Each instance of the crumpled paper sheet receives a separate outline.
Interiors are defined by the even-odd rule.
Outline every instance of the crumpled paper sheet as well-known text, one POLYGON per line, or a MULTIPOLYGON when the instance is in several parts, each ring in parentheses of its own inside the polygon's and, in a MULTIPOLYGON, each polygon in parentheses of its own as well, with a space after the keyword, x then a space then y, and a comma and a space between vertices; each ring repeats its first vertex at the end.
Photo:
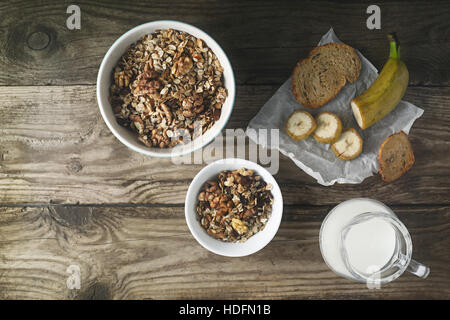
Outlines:
MULTIPOLYGON (((415 120, 423 114, 423 110, 408 102, 403 101, 387 116, 371 127, 365 130, 360 129, 353 115, 350 104, 352 98, 361 94, 374 82, 378 75, 377 69, 357 50, 362 66, 359 78, 355 83, 346 85, 335 98, 325 105, 317 109, 309 109, 304 107, 297 102, 291 90, 291 79, 289 78, 265 104, 254 118, 250 121, 246 132, 250 139, 266 148, 276 149, 293 160, 295 164, 308 174, 316 179, 319 184, 327 186, 337 183, 350 183, 355 184, 360 183, 366 178, 379 171, 377 158, 380 145, 388 136, 401 130, 408 134, 415 120), (334 154, 329 145, 316 142, 312 137, 299 141, 294 141, 286 134, 285 125, 287 118, 296 109, 306 110, 314 116, 323 111, 329 111, 335 113, 340 117, 344 129, 351 127, 357 129, 363 139, 363 152, 359 157, 351 161, 340 160, 334 154), (279 147, 271 147, 270 137, 258 137, 252 129, 261 129, 259 128, 279 129, 279 147)), ((318 45, 330 43, 342 43, 331 28, 322 38, 318 45)), ((389 50, 386 43, 386 59, 389 50)))

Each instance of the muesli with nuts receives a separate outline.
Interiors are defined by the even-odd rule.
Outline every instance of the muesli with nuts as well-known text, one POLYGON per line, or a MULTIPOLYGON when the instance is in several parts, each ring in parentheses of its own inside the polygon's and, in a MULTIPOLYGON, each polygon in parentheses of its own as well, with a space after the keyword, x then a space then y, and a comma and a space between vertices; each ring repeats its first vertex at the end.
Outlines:
POLYGON ((137 132, 139 141, 150 147, 168 148, 184 142, 186 138, 193 140, 199 135, 204 133, 220 118, 222 106, 227 96, 227 91, 224 87, 223 78, 223 69, 216 56, 204 41, 185 32, 171 29, 163 29, 143 37, 130 47, 119 61, 113 72, 113 83, 110 88, 110 102, 113 108, 118 123, 137 132), (194 126, 201 128, 194 131, 194 126))
POLYGON ((271 191, 273 186, 267 183, 258 175, 253 170, 243 168, 233 171, 222 171, 215 180, 207 181, 198 196, 198 203, 196 207, 197 217, 202 227, 206 230, 208 234, 217 239, 227 242, 243 242, 258 232, 263 230, 272 212, 272 206, 274 199, 271 191))

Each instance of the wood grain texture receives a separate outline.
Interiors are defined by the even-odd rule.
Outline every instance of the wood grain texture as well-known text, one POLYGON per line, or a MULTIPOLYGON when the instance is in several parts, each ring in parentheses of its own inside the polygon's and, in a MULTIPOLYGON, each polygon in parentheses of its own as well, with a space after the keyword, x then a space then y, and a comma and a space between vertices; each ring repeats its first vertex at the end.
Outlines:
POLYGON ((382 31, 367 31, 366 24, 368 3, 353 1, 260 1, 256 2, 195 0, 191 1, 77 1, 82 13, 81 30, 69 31, 66 26, 66 2, 48 0, 38 1, 0 1, 0 299, 277 299, 450 299, 450 129, 450 1, 377 1, 382 11, 382 31), (103 122, 96 103, 95 85, 98 68, 107 50, 120 35, 139 24, 160 19, 182 20, 203 29, 220 44, 231 60, 238 85, 235 108, 227 128, 243 128, 288 77, 297 61, 306 55, 332 26, 341 40, 358 49, 380 70, 388 55, 386 32, 396 31, 401 41, 402 55, 410 71, 410 85, 404 99, 424 109, 425 113, 413 126, 410 136, 417 160, 411 171, 393 183, 385 183, 376 175, 357 185, 320 186, 284 156, 280 156, 280 172, 275 176, 282 190, 285 206, 280 230, 268 246, 252 256, 236 259, 217 256, 203 249, 190 234, 184 219, 184 199, 189 183, 204 164, 175 166, 170 160, 149 158, 129 150, 114 137, 103 122), (432 268, 427 281, 406 274, 379 290, 367 290, 365 286, 336 276, 324 263, 320 253, 318 239, 320 225, 328 211, 337 203, 355 197, 372 197, 390 205, 410 231, 414 246, 414 258, 432 268), (69 290, 66 285, 69 265, 78 265, 81 270, 81 290, 69 290))
POLYGON ((381 290, 368 290, 365 285, 349 281, 335 275, 323 262, 319 249, 318 236, 320 225, 330 207, 285 207, 284 217, 277 235, 269 245, 254 255, 237 259, 218 256, 203 249, 193 238, 186 227, 183 207, 162 208, 158 207, 75 207, 51 206, 39 208, 0 208, 0 297, 11 299, 25 298, 36 299, 172 299, 176 298, 195 299, 199 298, 220 299, 234 298, 239 299, 256 298, 265 299, 292 298, 313 299, 435 299, 450 298, 450 256, 448 249, 450 242, 449 206, 403 206, 392 208, 410 230, 414 245, 414 257, 432 268, 428 280, 421 280, 407 273, 394 282, 384 286, 381 290), (81 290, 69 290, 66 285, 68 265, 79 265, 81 272, 81 290))
MULTIPOLYGON (((141 155, 128 149, 117 140, 106 127, 96 105, 94 86, 40 86, 34 87, 0 87, 0 116, 2 120, 0 127, 0 203, 112 203, 183 204, 186 191, 191 180, 204 165, 176 165, 169 159, 157 159, 141 155)), ((450 132, 447 127, 450 122, 450 88, 428 88, 410 87, 405 99, 425 109, 424 115, 414 124, 410 136, 416 156, 416 163, 410 172, 393 183, 385 183, 377 176, 371 177, 357 187, 353 185, 336 185, 331 188, 321 186, 312 178, 304 173, 287 158, 281 155, 279 172, 276 176, 287 204, 307 204, 314 205, 333 204, 350 198, 363 196, 374 197, 388 204, 450 204, 450 132)), ((276 90, 278 86, 239 86, 235 109, 228 124, 229 128, 244 128, 263 104, 276 90)))
POLYGON ((81 30, 70 31, 66 26, 68 3, 48 0, 44 1, 8 1, 1 4, 0 17, 0 85, 47 85, 94 84, 99 66, 104 55, 115 39, 136 25, 159 19, 172 19, 188 22, 204 30, 220 43, 230 58, 239 84, 279 84, 287 78, 298 60, 306 56, 332 25, 342 41, 358 49, 381 70, 389 52, 385 33, 395 30, 401 40, 403 58, 412 72, 410 76, 410 85, 450 85, 450 57, 450 3, 446 1, 391 1, 379 2, 382 12, 382 30, 368 31, 366 25, 368 3, 348 1, 309 1, 300 3, 295 1, 260 1, 253 3, 242 1, 209 1, 205 0, 185 1, 135 1, 131 4, 123 1, 77 1, 82 13, 81 30))

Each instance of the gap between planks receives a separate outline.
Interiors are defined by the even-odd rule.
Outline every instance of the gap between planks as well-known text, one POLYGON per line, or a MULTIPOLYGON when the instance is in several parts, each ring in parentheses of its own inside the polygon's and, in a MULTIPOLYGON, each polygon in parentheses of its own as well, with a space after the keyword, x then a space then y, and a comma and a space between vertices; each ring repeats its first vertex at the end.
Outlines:
MULTIPOLYGON (((128 208, 126 207, 135 208, 184 208, 184 203, 141 203, 143 204, 135 203, 0 203, 0 208, 34 208, 57 207, 76 207, 87 208, 91 207, 96 208, 128 208)), ((450 207, 449 203, 422 203, 416 204, 394 203, 384 203, 390 207, 405 208, 411 207, 418 208, 443 207, 450 207)), ((342 202, 338 202, 334 204, 330 204, 316 205, 307 203, 289 204, 284 204, 283 208, 294 208, 301 207, 305 209, 320 208, 327 208, 335 206, 342 202)))

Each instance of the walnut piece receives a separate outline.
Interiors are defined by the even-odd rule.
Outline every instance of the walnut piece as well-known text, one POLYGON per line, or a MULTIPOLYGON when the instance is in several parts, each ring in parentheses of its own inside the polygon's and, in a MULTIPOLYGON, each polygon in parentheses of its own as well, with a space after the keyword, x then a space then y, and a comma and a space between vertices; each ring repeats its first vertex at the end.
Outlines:
POLYGON ((244 233, 248 232, 248 228, 245 223, 241 220, 237 218, 233 218, 231 223, 233 228, 240 234, 244 234, 244 233))

